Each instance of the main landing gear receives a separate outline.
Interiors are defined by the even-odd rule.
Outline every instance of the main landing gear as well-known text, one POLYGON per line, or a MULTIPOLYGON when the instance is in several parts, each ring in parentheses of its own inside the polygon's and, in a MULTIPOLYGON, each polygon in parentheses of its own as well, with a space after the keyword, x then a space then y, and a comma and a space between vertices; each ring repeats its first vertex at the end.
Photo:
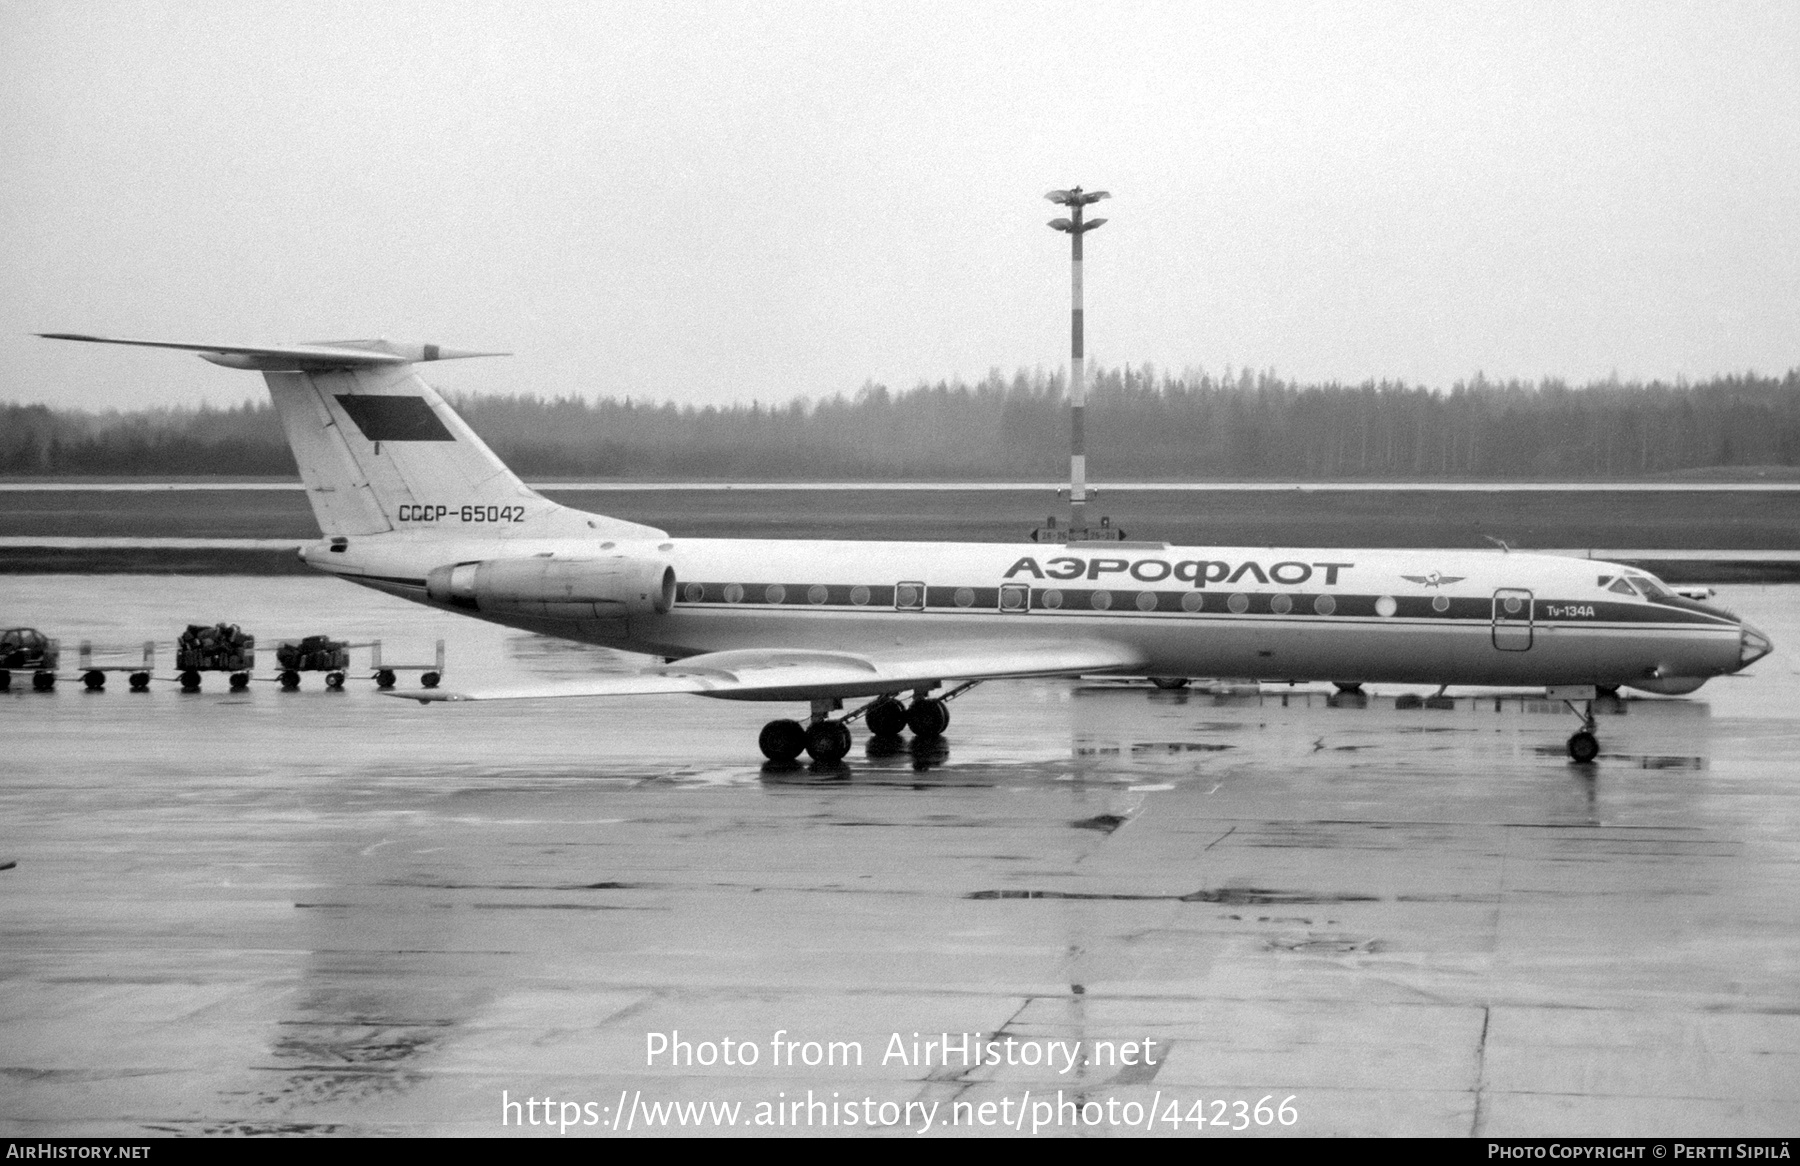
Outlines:
POLYGON ((950 724, 948 702, 974 686, 973 680, 936 699, 927 696, 928 689, 916 690, 911 704, 904 704, 892 694, 885 694, 839 719, 830 719, 830 713, 841 707, 841 700, 827 697, 812 701, 812 713, 807 725, 785 719, 768 722, 759 736, 759 748, 769 760, 782 763, 794 762, 803 751, 819 764, 832 765, 844 759, 853 744, 849 723, 863 716, 873 737, 892 740, 908 729, 920 740, 934 740, 942 736, 950 724))

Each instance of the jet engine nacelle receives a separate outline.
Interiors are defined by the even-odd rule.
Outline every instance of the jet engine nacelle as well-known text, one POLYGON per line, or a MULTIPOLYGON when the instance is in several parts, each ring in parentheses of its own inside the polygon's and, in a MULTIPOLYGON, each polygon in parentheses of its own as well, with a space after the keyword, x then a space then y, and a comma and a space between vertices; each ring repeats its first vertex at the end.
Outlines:
POLYGON ((476 561, 438 567, 427 574, 427 595, 433 600, 476 611, 565 619, 610 619, 667 613, 674 604, 676 581, 672 566, 659 561, 621 556, 601 559, 564 559, 541 557, 476 561))

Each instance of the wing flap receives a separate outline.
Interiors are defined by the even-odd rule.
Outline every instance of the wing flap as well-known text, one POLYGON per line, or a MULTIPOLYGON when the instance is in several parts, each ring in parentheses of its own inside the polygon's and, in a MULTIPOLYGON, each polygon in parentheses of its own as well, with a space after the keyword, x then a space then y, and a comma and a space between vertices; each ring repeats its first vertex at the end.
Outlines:
POLYGON ((387 694, 427 702, 444 702, 693 693, 727 699, 774 700, 869 696, 959 681, 1067 675, 1132 669, 1143 664, 1142 654, 1124 644, 1085 641, 1041 644, 971 643, 861 652, 794 649, 746 649, 703 654, 635 674, 457 690, 426 690, 387 694))

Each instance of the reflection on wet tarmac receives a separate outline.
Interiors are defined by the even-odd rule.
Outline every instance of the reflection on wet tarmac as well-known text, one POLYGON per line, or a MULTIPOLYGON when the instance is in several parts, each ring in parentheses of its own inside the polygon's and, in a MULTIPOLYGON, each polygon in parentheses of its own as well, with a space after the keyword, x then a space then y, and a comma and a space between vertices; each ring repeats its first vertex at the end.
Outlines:
POLYGON ((575 672, 585 674, 631 673, 641 668, 643 658, 594 645, 556 638, 518 633, 506 633, 503 640, 506 659, 534 676, 560 676, 575 672))
MULTIPOLYGON (((1573 767, 1562 750, 1574 720, 1560 704, 1513 694, 1454 692, 1431 708, 1423 691, 1218 687, 1162 691, 1116 681, 992 683, 962 698, 948 738, 863 742, 837 767, 763 765, 754 748, 767 708, 678 697, 424 709, 354 685, 339 696, 255 684, 246 695, 12 693, 0 699, 10 763, 0 789, 0 1128, 14 1135, 166 1132, 499 1133, 501 1092, 615 1103, 621 1088, 688 1100, 841 1090, 896 1100, 994 1101, 1032 1087, 1182 1098, 1296 1095, 1302 1133, 1782 1133, 1799 1103, 1800 793, 1791 779, 1800 683, 1780 656, 1692 698, 1601 702, 1599 763, 1573 767), (1065 1076, 1017 1067, 645 1068, 644 1033, 677 1029, 697 1036, 794 1034, 883 1045, 892 1033, 966 1032, 1016 1039, 1156 1039, 1168 1055, 1153 1066, 1083 1067, 1065 1076)), ((450 639, 451 668, 504 678, 628 666, 629 660, 441 617, 321 580, 72 580, 51 602, 12 580, 11 609, 77 636, 95 610, 127 637, 203 600, 249 626, 302 623, 293 609, 332 610, 337 636, 450 639)), ((1800 642, 1791 590, 1732 597, 1780 642, 1800 642)))

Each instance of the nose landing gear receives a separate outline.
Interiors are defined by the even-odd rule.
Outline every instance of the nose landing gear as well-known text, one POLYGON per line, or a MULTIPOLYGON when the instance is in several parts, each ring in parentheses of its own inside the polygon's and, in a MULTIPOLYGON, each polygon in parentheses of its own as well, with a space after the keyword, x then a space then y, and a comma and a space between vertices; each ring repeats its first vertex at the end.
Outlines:
POLYGON ((1593 687, 1550 688, 1549 695, 1562 699, 1566 707, 1582 720, 1582 726, 1567 740, 1567 748, 1572 761, 1579 765, 1588 765, 1593 763, 1599 755, 1600 747, 1596 734, 1596 725, 1593 708, 1596 691, 1593 687), (1576 701, 1581 701, 1581 708, 1577 708, 1576 701))
POLYGON ((1568 739, 1567 746, 1572 760, 1577 764, 1585 765, 1593 762, 1598 755, 1600 747, 1596 737, 1592 732, 1584 729, 1576 732, 1568 739))

